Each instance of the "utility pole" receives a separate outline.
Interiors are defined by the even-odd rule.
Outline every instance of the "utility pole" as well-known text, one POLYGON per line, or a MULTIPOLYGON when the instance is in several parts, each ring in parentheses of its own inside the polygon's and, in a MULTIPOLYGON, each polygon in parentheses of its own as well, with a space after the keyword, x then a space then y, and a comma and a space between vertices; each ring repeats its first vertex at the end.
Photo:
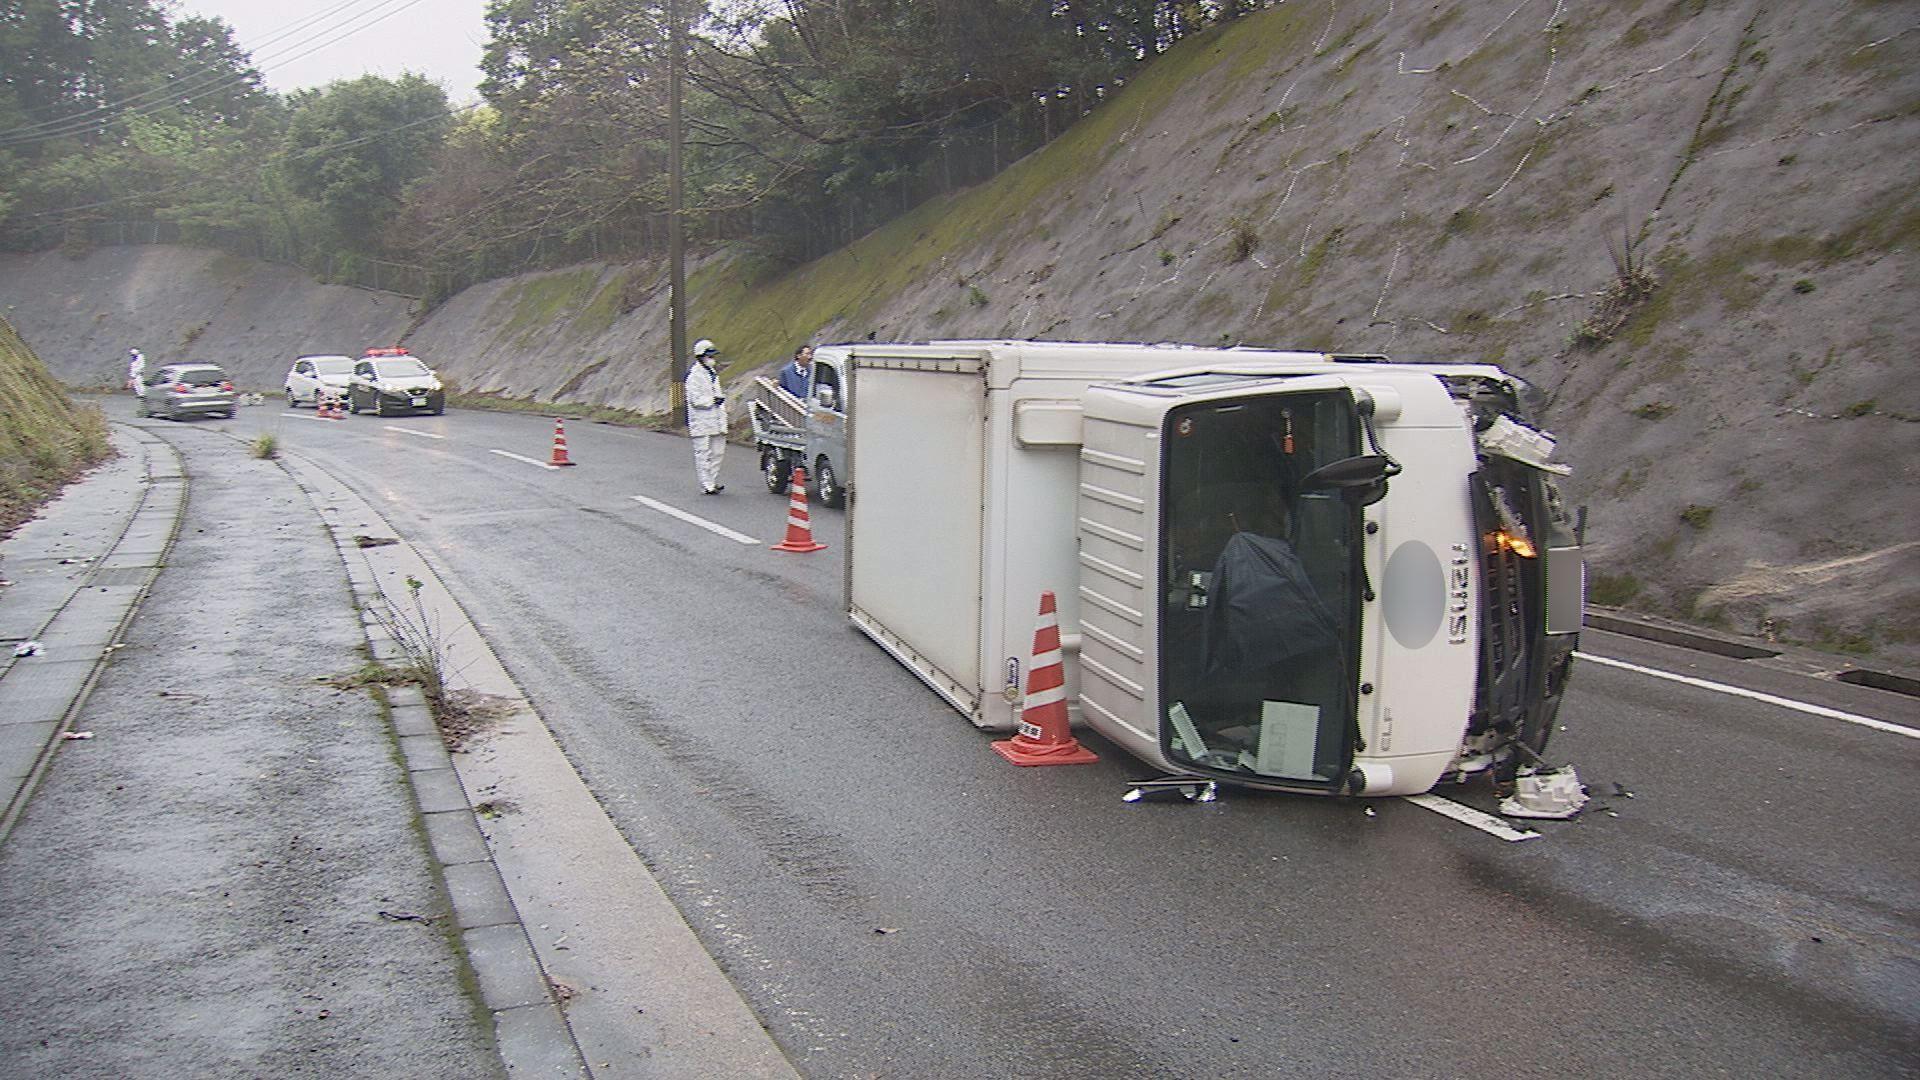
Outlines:
POLYGON ((684 392, 688 346, 686 299, 683 172, 684 140, 683 107, 683 88, 686 42, 680 0, 668 0, 669 40, 669 186, 668 201, 670 316, 669 372, 670 380, 670 406, 676 423, 683 416, 684 392))

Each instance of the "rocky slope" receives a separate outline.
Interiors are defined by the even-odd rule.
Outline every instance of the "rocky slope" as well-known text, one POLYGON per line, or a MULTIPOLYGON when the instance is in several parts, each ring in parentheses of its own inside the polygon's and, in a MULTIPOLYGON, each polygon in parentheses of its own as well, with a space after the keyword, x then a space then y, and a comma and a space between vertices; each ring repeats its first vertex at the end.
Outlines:
MULTIPOLYGON (((1295 0, 1182 44, 1049 147, 977 189, 934 202, 827 259, 777 276, 758 272, 751 260, 714 256, 692 278, 695 333, 722 340, 740 367, 774 363, 798 341, 979 336, 1253 343, 1504 364, 1545 390, 1581 502, 1591 504, 1595 598, 1717 625, 1910 661, 1920 656, 1920 541, 1912 536, 1920 455, 1920 392, 1909 375, 1920 316, 1913 285, 1920 202, 1912 165, 1920 124, 1920 25, 1910 4, 1513 0, 1425 3, 1295 0)), ((657 265, 584 267, 479 285, 417 320, 393 298, 313 286, 204 255, 121 249, 62 266, 60 256, 0 260, 7 305, 58 373, 80 382, 132 343, 197 349, 254 381, 275 386, 290 355, 405 339, 469 389, 658 410, 666 402, 663 280, 657 265)))

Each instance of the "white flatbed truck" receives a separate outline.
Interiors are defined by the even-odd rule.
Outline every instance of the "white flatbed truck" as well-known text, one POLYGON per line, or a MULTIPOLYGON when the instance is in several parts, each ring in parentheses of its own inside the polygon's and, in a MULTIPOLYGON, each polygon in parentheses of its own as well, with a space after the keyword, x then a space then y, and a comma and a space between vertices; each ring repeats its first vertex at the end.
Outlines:
POLYGON ((1525 383, 1489 365, 1405 364, 1309 352, 1011 341, 851 345, 847 376, 862 405, 849 428, 846 605, 850 620, 979 727, 1015 729, 1040 592, 1056 592, 1073 718, 1167 773, 1304 793, 1400 795, 1489 768, 1509 775, 1537 761, 1555 721, 1581 624, 1585 576, 1579 542, 1553 482, 1568 469, 1551 461, 1552 439, 1531 425, 1525 383))

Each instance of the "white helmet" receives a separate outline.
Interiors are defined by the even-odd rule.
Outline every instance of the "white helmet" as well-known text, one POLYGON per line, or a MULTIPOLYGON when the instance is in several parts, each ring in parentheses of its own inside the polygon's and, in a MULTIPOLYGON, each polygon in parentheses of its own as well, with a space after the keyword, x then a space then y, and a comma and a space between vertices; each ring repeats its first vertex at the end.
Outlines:
POLYGON ((717 347, 711 340, 703 338, 696 342, 693 348, 693 355, 697 358, 718 353, 717 347))

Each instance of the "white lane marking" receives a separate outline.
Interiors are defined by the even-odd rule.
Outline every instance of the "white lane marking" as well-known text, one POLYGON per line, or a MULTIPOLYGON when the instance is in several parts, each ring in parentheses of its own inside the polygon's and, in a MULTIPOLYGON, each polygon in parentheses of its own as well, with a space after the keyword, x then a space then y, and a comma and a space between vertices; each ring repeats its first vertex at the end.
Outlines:
POLYGON ((443 434, 432 433, 390 425, 385 425, 384 430, 418 437, 438 440, 446 438, 443 434))
POLYGON ((1583 660, 1740 697, 1778 706, 1825 718, 1833 719, 1907 737, 1920 739, 1920 730, 1877 719, 1729 685, 1647 667, 1577 651, 1574 655, 1583 660))
POLYGON ((700 517, 645 496, 637 495, 630 497, 635 501, 661 512, 745 545, 759 546, 760 541, 700 517))
POLYGON ((1407 801, 1471 827, 1510 842, 1533 839, 1542 835, 1536 831, 1516 829, 1498 817, 1432 794, 1422 794, 1402 797, 1407 801))
POLYGON ((556 470, 561 467, 500 449, 492 449, 488 452, 548 470, 556 470))

